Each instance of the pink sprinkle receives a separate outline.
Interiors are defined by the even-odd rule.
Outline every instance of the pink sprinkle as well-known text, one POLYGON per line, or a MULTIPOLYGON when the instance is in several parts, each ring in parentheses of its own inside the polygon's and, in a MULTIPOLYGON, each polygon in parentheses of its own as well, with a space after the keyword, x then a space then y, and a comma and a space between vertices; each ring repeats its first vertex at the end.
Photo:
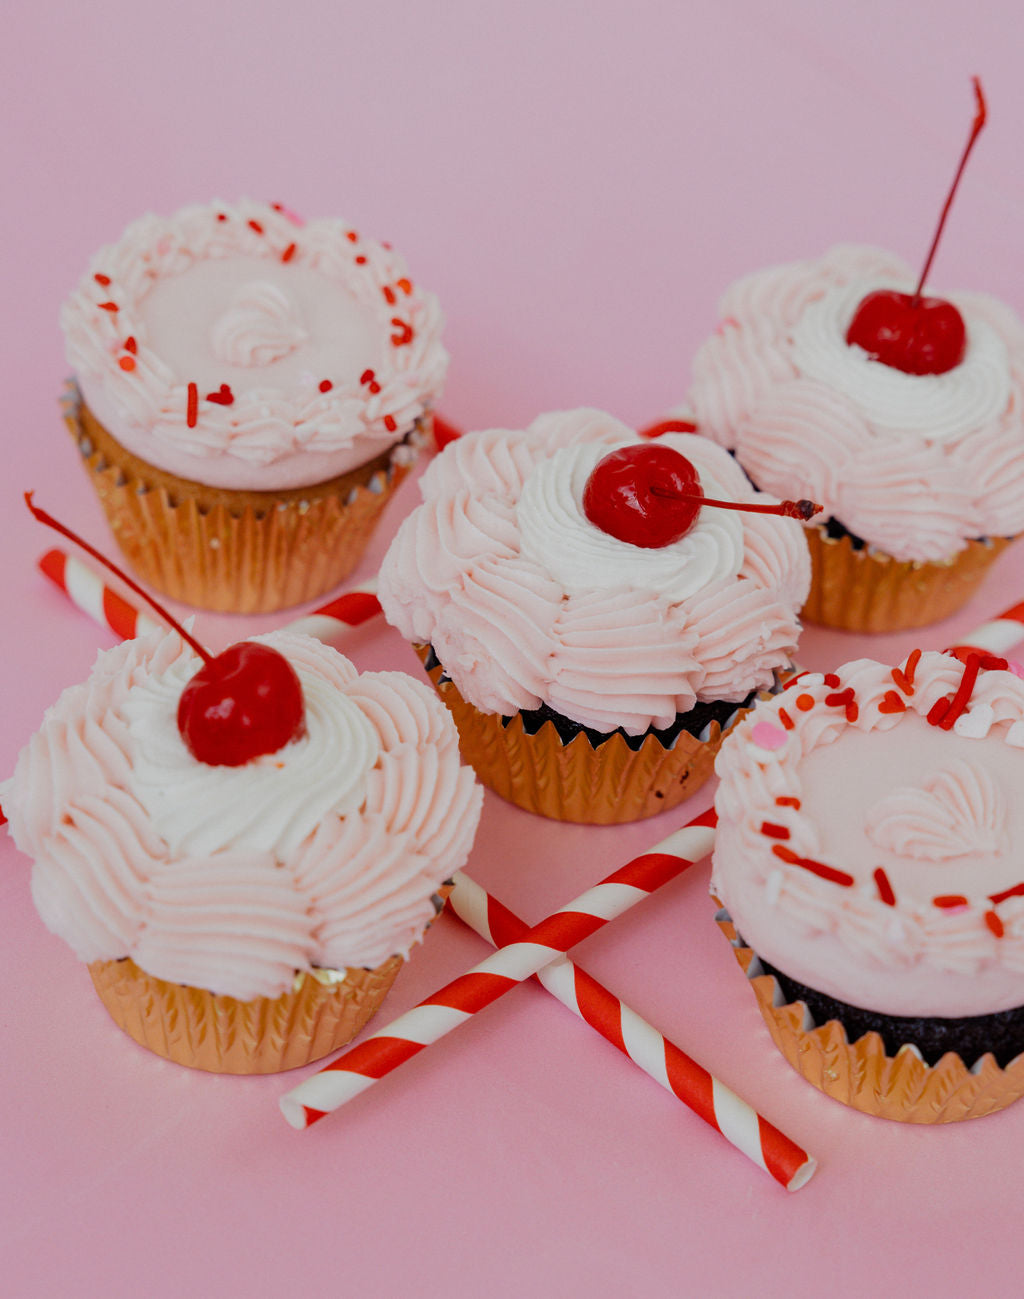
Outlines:
POLYGON ((754 743, 760 747, 769 751, 774 751, 785 745, 787 738, 786 732, 770 723, 762 721, 756 724, 751 731, 751 737, 754 743))

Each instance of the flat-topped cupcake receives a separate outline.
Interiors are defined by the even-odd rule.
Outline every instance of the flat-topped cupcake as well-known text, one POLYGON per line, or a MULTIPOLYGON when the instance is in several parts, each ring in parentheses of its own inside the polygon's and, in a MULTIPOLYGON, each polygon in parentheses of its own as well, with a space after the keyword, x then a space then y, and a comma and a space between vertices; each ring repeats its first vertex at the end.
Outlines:
POLYGON ((144 1046, 183 1064, 230 1073, 265 1073, 305 1064, 345 1044, 377 1009, 410 949, 434 917, 444 882, 467 859, 483 797, 468 767, 460 767, 455 728, 431 690, 399 672, 359 673, 336 651, 306 636, 277 632, 247 642, 226 676, 222 660, 210 727, 207 669, 176 632, 154 634, 101 653, 87 682, 64 691, 20 756, 13 777, 0 786, 0 799, 17 846, 34 859, 31 891, 43 921, 88 964, 97 990, 115 1020, 144 1046), (251 715, 230 744, 217 729, 219 720, 246 707, 251 715), (270 669, 245 657, 270 651, 270 669), (269 728, 253 755, 249 735, 269 728))
POLYGON ((401 257, 336 219, 301 222, 278 206, 245 201, 185 208, 170 218, 148 216, 131 224, 117 243, 99 251, 60 314, 75 383, 67 398, 67 416, 121 548, 139 573, 168 595, 205 607, 252 612, 303 602, 338 583, 354 567, 388 497, 415 455, 415 442, 441 389, 447 364, 437 300, 413 282, 401 257))
POLYGON ((708 775, 721 732, 760 689, 770 689, 788 665, 800 631, 795 612, 806 595, 810 568, 801 526, 793 519, 741 510, 779 506, 752 490, 731 457, 705 439, 671 433, 651 443, 603 411, 584 409, 542 415, 525 430, 490 430, 466 435, 446 448, 420 479, 425 502, 404 521, 381 567, 379 594, 387 619, 419 647, 459 727, 464 754, 485 782, 517 804, 559 819, 598 822, 629 821, 667 809, 689 795, 708 775), (677 537, 674 497, 678 488, 739 503, 740 510, 693 507, 677 537), (689 466, 676 482, 672 459, 689 466))
POLYGON ((1024 871, 1018 850, 1024 830, 1019 791, 1024 775, 1024 681, 1001 660, 972 654, 963 662, 947 654, 914 652, 898 669, 865 658, 826 674, 802 674, 774 700, 762 702, 737 726, 719 752, 716 804, 719 820, 711 886, 736 927, 770 1032, 791 1063, 822 1090, 866 1112, 918 1122, 947 1121, 997 1110, 1024 1092, 1024 871))

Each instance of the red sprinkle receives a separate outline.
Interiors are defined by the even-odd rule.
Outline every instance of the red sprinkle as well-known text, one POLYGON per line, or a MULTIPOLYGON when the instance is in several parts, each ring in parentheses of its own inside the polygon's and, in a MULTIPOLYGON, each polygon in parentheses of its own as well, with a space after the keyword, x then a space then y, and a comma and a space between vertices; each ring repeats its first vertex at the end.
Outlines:
POLYGON ((962 907, 968 904, 967 898, 961 895, 942 895, 932 899, 933 905, 943 909, 948 909, 962 907))
POLYGON ((831 693, 825 697, 824 702, 827 706, 838 707, 846 707, 854 703, 855 695, 852 687, 849 687, 842 691, 831 693))
POLYGON ((333 387, 332 381, 325 379, 319 383, 319 391, 323 393, 329 392, 333 387))
POLYGON ((385 426, 388 431, 393 432, 396 430, 397 425, 393 417, 389 415, 385 416, 383 421, 385 426))
POLYGON ((995 937, 998 939, 1003 937, 1005 932, 1004 926, 999 916, 993 911, 989 911, 984 914, 984 919, 985 923, 995 937))
POLYGON ((131 355, 125 355, 120 358, 118 364, 123 371, 130 372, 136 368, 136 363, 134 359, 131 355))
POLYGON ((361 375, 359 380, 360 384, 369 384, 375 377, 375 371, 371 369, 366 369, 361 375))
POLYGON ((295 254, 296 250, 296 244, 292 241, 281 254, 281 261, 284 263, 291 261, 295 254))
POLYGON ((188 428, 196 427, 198 408, 198 392, 197 385, 193 382, 189 382, 187 391, 188 393, 187 402, 186 421, 188 428))
POLYGON ((1024 882, 1020 883, 994 895, 989 895, 989 899, 993 904, 997 905, 1011 897, 1024 895, 1024 882))
POLYGON ((396 301, 396 296, 393 290, 390 286, 386 285, 382 287, 382 292, 385 299, 389 305, 393 305, 396 301))
POLYGON ((360 254, 355 257, 355 263, 359 265, 366 265, 367 259, 365 255, 360 254))
POLYGON ((113 313, 118 311, 119 309, 118 305, 112 301, 107 301, 98 304, 99 308, 113 313))
POLYGON ((354 243, 358 241, 358 234, 354 231, 347 231, 346 236, 350 242, 354 243))
POLYGON ((107 287, 111 282, 110 277, 102 273, 94 273, 94 280, 102 286, 107 287))
POLYGON ((768 837, 785 840, 790 838, 790 832, 788 828, 780 824, 763 821, 760 828, 760 833, 768 837))
POLYGON ((248 226, 256 233, 260 235, 264 235, 264 228, 260 223, 253 219, 249 219, 247 222, 248 226))
POLYGON ((228 384, 222 383, 219 390, 212 392, 206 394, 206 400, 219 405, 228 406, 234 403, 234 395, 228 384))
POLYGON ((902 712, 906 710, 906 705, 900 695, 895 691, 889 690, 884 695, 878 706, 879 712, 885 714, 893 714, 902 712))
POLYGON ((873 873, 880 900, 885 904, 889 906, 894 906, 896 902, 895 895, 890 882, 883 868, 879 867, 873 873))
POLYGON ((391 322, 396 328, 397 332, 391 336, 391 341, 393 345, 398 346, 409 344, 415 335, 411 325, 397 318, 393 318, 391 322))
POLYGON ((778 715, 779 719, 783 727, 787 730, 794 730, 795 724, 790 714, 785 709, 780 707, 778 715))
POLYGON ((694 421, 678 419, 671 419, 657 422, 638 430, 638 435, 643 438, 653 439, 659 437, 668 432, 687 432, 692 433, 697 431, 697 425, 694 421))
POLYGON ((831 689, 834 689, 840 685, 840 679, 835 673, 828 673, 823 677, 824 684, 831 689))
POLYGON ((123 346, 125 350, 133 354, 137 354, 137 345, 134 336, 130 336, 125 339, 123 346))
POLYGON ((413 287, 411 282, 408 278, 402 277, 396 281, 396 285, 408 296, 411 295, 413 287))
POLYGON ((798 810, 801 806, 801 800, 797 797, 784 795, 775 797, 775 805, 791 807, 798 810))
POLYGON ((928 722, 947 731, 951 729, 958 717, 962 715, 966 708, 976 683, 980 668, 980 656, 976 653, 970 653, 967 658, 962 677, 957 690, 951 699, 938 700, 927 715, 928 722))
POLYGON ((809 711, 814 708, 815 700, 811 695, 805 693, 799 695, 795 700, 795 705, 798 710, 803 711, 809 711))
POLYGON ((859 707, 856 702, 852 702, 846 705, 845 713, 847 722, 853 724, 859 718, 859 707))
POLYGON ((853 885, 854 881, 853 877, 845 872, 836 869, 813 859, 801 857, 783 844, 774 844, 771 851, 782 860, 790 864, 798 865, 819 877, 844 887, 849 887, 853 885))
POLYGON ((220 222, 224 222, 228 220, 227 214, 223 213, 218 213, 216 219, 220 222))

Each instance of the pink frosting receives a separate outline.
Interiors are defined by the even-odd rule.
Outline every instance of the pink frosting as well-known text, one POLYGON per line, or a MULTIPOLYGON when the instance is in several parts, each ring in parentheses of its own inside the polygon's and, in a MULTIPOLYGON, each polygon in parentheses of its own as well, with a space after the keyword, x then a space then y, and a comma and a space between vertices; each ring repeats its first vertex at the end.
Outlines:
MULTIPOLYGON (((585 519, 580 501, 591 466, 614 447, 637 441, 634 431, 601 411, 586 409, 543 415, 524 431, 490 430, 466 435, 446 448, 420 479, 424 501, 402 524, 380 571, 379 594, 386 616, 410 640, 431 643, 462 696, 481 710, 506 715, 545 704, 575 721, 605 732, 621 726, 631 735, 670 724, 699 700, 735 700, 772 683, 774 669, 786 665, 800 633, 796 615, 809 586, 809 562, 800 524, 777 517, 704 508, 694 531, 671 547, 651 551, 612 538, 585 519)), ((694 461, 708 496, 759 500, 732 458, 706 439, 673 433, 660 439, 694 461)))
POLYGON ((280 490, 323 481, 375 457, 403 438, 441 392, 448 359, 440 340, 442 318, 436 299, 411 281, 404 261, 393 251, 360 235, 339 219, 301 223, 274 205, 243 201, 185 208, 169 218, 146 216, 129 226, 117 244, 101 249, 60 313, 70 363, 89 407, 117 441, 147 462, 172 473, 213 486, 257 490, 280 490), (194 422, 189 422, 190 384, 197 398, 194 422))
POLYGON ((86 961, 131 957, 153 976, 246 999, 277 995, 291 987, 296 971, 378 965, 393 954, 405 955, 435 914, 432 895, 468 857, 483 798, 470 770, 460 766, 455 728, 433 692, 401 673, 358 673, 345 658, 311 638, 279 632, 258 638, 284 652, 300 675, 306 707, 306 734, 283 749, 239 768, 207 767, 192 758, 176 729, 177 699, 200 661, 176 634, 156 633, 100 654, 89 680, 64 692, 20 755, 13 777, 0 787, 0 797, 17 845, 34 859, 31 889, 42 919, 86 961))
POLYGON ((814 260, 759 271, 731 286, 720 303, 721 324, 696 354, 687 408, 702 432, 733 451, 756 482, 767 492, 814 499, 849 529, 880 550, 902 560, 940 560, 950 557, 976 536, 1013 536, 1024 526, 1024 326, 1011 310, 991 297, 975 294, 942 294, 959 308, 967 327, 967 351, 962 362, 944 375, 907 375, 870 359, 862 349, 845 344, 846 330, 860 300, 875 288, 913 289, 915 275, 902 261, 874 248, 843 245, 814 260))
POLYGON ((727 907, 745 941, 762 957, 798 981, 856 1006, 894 1015, 955 1017, 990 1013, 1024 1004, 1024 867, 1017 846, 1024 841, 1024 681, 1008 670, 981 671, 964 710, 948 730, 927 719, 938 701, 955 696, 965 675, 965 666, 947 654, 927 653, 897 671, 868 659, 849 663, 827 678, 805 673, 775 699, 760 704, 727 738, 717 759, 719 827, 713 863, 712 889, 727 907))

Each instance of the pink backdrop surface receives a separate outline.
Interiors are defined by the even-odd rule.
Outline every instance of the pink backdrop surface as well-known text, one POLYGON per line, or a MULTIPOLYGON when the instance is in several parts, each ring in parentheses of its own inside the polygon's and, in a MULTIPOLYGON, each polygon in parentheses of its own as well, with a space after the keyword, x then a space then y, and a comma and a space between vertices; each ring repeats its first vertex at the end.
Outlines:
MULTIPOLYGON (((6 775, 46 706, 111 642, 37 575, 34 560, 51 542, 20 507, 22 489, 104 547, 110 537, 56 413, 65 368, 56 310, 93 251, 144 211, 248 194, 281 200, 307 215, 339 215, 404 250, 415 275, 443 298, 453 361, 443 412, 465 426, 521 424, 543 410, 591 403, 642 424, 679 399, 722 288, 742 272, 849 239, 883 244, 919 261, 972 114, 969 74, 982 73, 992 110, 933 274, 933 284, 992 290, 1024 312, 1024 173, 1018 161, 1024 106, 1018 1, 822 4, 809 0, 720 0, 717 4, 485 2, 227 4, 15 1, 0 44, 3 291, 3 668, 0 771, 6 775)), ((1019 1292, 1024 1104, 980 1121, 931 1130, 870 1119, 818 1095, 776 1053, 730 952, 713 925, 706 862, 578 949, 578 960, 820 1159, 817 1176, 790 1196, 535 985, 524 987, 337 1116, 302 1134, 284 1124, 276 1100, 297 1078, 207 1077, 152 1057, 113 1028, 80 965, 34 914, 27 863, 5 839, 0 848, 0 1285, 9 1295, 176 1295, 761 1295, 1019 1292)), ((618 830, 552 825, 488 797, 469 872, 534 921, 673 829, 679 814, 618 830)), ((895 662, 919 641, 937 647, 1024 595, 1024 549, 1010 549, 966 613, 924 634, 864 639, 809 629, 800 657, 819 670, 867 652, 895 662)), ((403 972, 377 1024, 381 1025, 486 954, 483 942, 446 916, 403 972)), ((366 627, 350 645, 358 666, 417 668, 411 652, 385 627, 366 627)), ((217 647, 276 620, 202 616, 198 628, 217 647)), ((358 576, 370 574, 416 490, 407 484, 358 576)))

